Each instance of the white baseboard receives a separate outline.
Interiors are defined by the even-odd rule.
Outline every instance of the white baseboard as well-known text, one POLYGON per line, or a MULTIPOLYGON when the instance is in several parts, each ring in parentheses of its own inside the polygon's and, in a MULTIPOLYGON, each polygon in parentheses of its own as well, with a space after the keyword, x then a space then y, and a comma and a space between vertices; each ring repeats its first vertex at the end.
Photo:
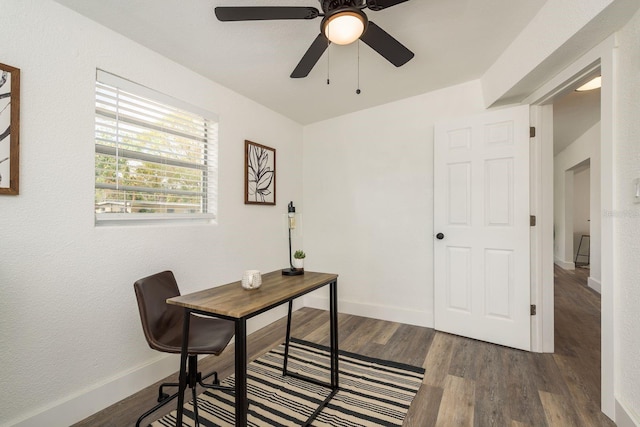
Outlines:
POLYGON ((588 287, 592 289, 601 294, 601 282, 598 280, 591 277, 588 277, 588 287))
POLYGON ((8 424, 17 427, 37 427, 45 425, 51 427, 62 427, 71 425, 123 399, 177 371, 176 367, 179 363, 177 355, 163 355, 148 363, 124 372, 115 377, 110 378, 100 383, 95 384, 90 387, 35 411, 20 419, 14 420, 8 424))
POLYGON ((617 427, 640 427, 640 414, 632 412, 632 410, 622 403, 616 398, 615 405, 615 420, 617 427))
MULTIPOLYGON (((402 308, 378 305, 366 304, 340 300, 339 303, 339 312, 354 315, 395 322, 404 323, 412 325, 433 328, 433 312, 429 311, 408 310, 402 308)), ((329 307, 328 298, 310 294, 304 297, 305 306, 325 310, 329 307)))
MULTIPOLYGON (((82 420, 137 392, 146 387, 178 371, 179 363, 179 356, 171 354, 162 354, 149 362, 118 374, 101 382, 92 385, 71 395, 10 421, 7 425, 17 427, 66 427, 82 420)), ((250 319, 247 325, 247 333, 249 334, 287 315, 287 306, 282 306, 250 319)), ((301 303, 297 301, 294 304, 294 311, 300 307, 301 303)), ((229 345, 233 345, 233 339, 229 345)))
POLYGON ((554 258, 554 263, 560 267, 566 270, 575 270, 575 263, 573 262, 569 262, 561 260, 557 258, 554 258))

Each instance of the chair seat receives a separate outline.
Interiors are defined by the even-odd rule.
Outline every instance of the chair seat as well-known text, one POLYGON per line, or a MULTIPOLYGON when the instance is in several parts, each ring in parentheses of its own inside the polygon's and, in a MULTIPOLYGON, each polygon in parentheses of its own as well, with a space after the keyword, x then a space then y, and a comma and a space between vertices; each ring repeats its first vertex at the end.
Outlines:
MULTIPOLYGON (((189 333, 188 350, 189 354, 210 354, 219 355, 225 348, 234 334, 234 322, 222 319, 204 317, 192 315, 190 322, 189 333)), ((156 339, 151 347, 157 350, 170 353, 180 353, 182 344, 182 334, 183 322, 181 318, 180 321, 166 328, 156 339)))

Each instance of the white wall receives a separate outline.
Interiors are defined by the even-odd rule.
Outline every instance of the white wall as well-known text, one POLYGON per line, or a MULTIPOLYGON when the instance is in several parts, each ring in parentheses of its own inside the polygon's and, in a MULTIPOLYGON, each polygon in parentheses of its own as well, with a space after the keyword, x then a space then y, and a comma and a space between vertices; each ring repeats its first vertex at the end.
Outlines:
POLYGON ((590 229, 589 225, 590 217, 590 168, 587 161, 587 165, 574 170, 574 213, 574 226, 573 228, 574 234, 589 234, 590 229))
MULTIPOLYGON (((1 61, 21 69, 21 146, 20 195, 0 197, 0 390, 0 426, 28 419, 23 425, 68 425, 178 369, 177 359, 164 362, 146 344, 140 325, 132 285, 137 278, 168 268, 175 272, 183 292, 239 280, 244 269, 274 270, 287 264, 287 244, 283 218, 288 200, 293 200, 302 211, 302 130, 301 126, 172 62, 48 0, 0 0, 1 61), (217 224, 112 227, 95 228, 93 212, 94 152, 94 80, 97 66, 220 115, 219 220, 217 224), (243 202, 243 150, 245 138, 277 148, 277 207, 244 206, 243 202), (47 409, 42 418, 30 416, 47 409)), ((276 311, 249 326, 255 328, 284 314, 276 311)))
MULTIPOLYGON (((339 273, 339 292, 341 311, 377 318, 433 327, 433 126, 436 121, 483 111, 479 80, 456 86, 306 126, 304 132, 303 168, 306 266, 311 269, 330 270, 339 273)), ((310 297, 305 302, 311 305, 322 303, 322 294, 316 298, 310 297)))
MULTIPOLYGON (((574 170, 573 193, 573 258, 575 261, 577 252, 579 248, 581 236, 590 234, 590 167, 583 167, 574 170)), ((580 253, 583 255, 588 253, 588 241, 585 239, 582 243, 584 247, 580 248, 580 253)), ((586 263, 588 258, 580 256, 577 263, 586 263)))
POLYGON ((640 255, 640 204, 634 204, 634 189, 633 180, 640 177, 640 122, 637 115, 640 109, 640 13, 636 13, 631 20, 618 35, 617 63, 616 110, 617 114, 615 122, 616 141, 614 150, 615 156, 616 207, 614 211, 604 213, 613 217, 615 230, 615 249, 614 266, 617 273, 614 286, 615 357, 616 381, 615 388, 616 400, 626 411, 629 418, 633 418, 636 425, 640 425, 640 324, 640 313, 638 306, 640 299, 640 263, 637 259, 640 255))
POLYGON ((601 279, 601 245, 600 220, 601 216, 600 197, 600 122, 588 130, 569 146, 554 157, 554 227, 555 239, 554 243, 555 255, 555 262, 563 268, 573 268, 574 214, 574 168, 590 159, 590 205, 589 210, 591 241, 591 252, 590 285, 598 290, 601 279), (564 192, 569 187, 569 193, 564 192))
MULTIPOLYGON (((477 81, 305 127, 304 160, 299 145, 303 133, 298 125, 46 0, 0 0, 0 34, 3 38, 1 61, 22 69, 21 196, 0 198, 0 302, 0 388, 12 391, 0 397, 0 424, 17 420, 85 393, 91 387, 121 382, 145 366, 155 367, 155 353, 145 348, 130 284, 138 277, 165 268, 173 268, 186 291, 237 279, 241 270, 255 267, 267 270, 283 266, 279 250, 287 251, 279 218, 287 201, 293 199, 305 217, 305 250, 309 253, 307 268, 330 269, 340 273, 341 309, 423 324, 432 322, 432 164, 432 129, 434 121, 481 111, 482 98, 477 81), (100 66, 221 115, 219 226, 94 228, 91 210, 93 194, 93 72, 100 66), (278 205, 275 209, 242 206, 242 141, 246 138, 278 148, 278 205), (37 388, 24 380, 32 371, 40 374, 37 388), (306 186, 304 204, 297 201, 302 198, 301 175, 306 186), (257 246, 243 247, 255 234, 257 246), (378 196, 366 191, 372 188, 381 190, 378 196)), ((616 379, 614 391, 619 404, 640 423, 640 348, 638 303, 640 292, 638 205, 632 204, 631 180, 638 176, 640 124, 636 120, 640 105, 640 17, 636 14, 618 37, 615 141, 604 141, 616 145, 616 211, 604 213, 615 217, 615 359, 616 379)), ((540 60, 531 56, 525 42, 515 43, 483 79, 491 103, 538 66, 540 60)), ((81 412, 60 414, 64 426, 83 416, 81 412)), ((145 383, 124 386, 122 396, 145 383)), ((534 30, 527 35, 551 34, 534 30)), ((158 372, 150 368, 149 381, 158 372)))

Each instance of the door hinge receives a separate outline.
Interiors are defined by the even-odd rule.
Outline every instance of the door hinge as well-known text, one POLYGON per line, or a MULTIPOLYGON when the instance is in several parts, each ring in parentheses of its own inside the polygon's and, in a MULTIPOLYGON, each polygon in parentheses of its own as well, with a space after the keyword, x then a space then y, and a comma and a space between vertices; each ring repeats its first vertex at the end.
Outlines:
POLYGON ((532 215, 530 215, 530 226, 536 226, 536 216, 532 215))
POLYGON ((534 127, 530 127, 530 137, 532 138, 536 136, 536 128, 534 127))
POLYGON ((530 308, 530 312, 531 316, 533 316, 537 314, 537 309, 536 305, 531 305, 530 308))

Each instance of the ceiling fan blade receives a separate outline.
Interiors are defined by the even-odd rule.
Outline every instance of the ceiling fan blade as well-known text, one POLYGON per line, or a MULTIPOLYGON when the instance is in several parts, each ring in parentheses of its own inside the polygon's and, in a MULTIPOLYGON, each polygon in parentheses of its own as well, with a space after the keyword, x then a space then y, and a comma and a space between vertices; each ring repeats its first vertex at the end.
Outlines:
POLYGON ((215 10, 216 17, 221 21, 240 21, 263 20, 303 19, 313 19, 319 16, 320 12, 316 9, 312 7, 280 7, 277 6, 273 7, 216 7, 215 10))
POLYGON ((328 46, 329 41, 321 34, 319 34, 304 55, 290 76, 292 78, 303 78, 307 76, 321 57, 328 46))
POLYGON ((409 0, 367 0, 367 6, 370 10, 377 11, 408 1, 409 0))
POLYGON ((399 67, 403 65, 414 57, 414 53, 407 48, 373 22, 369 21, 366 32, 359 38, 364 42, 390 62, 397 67, 399 67))

